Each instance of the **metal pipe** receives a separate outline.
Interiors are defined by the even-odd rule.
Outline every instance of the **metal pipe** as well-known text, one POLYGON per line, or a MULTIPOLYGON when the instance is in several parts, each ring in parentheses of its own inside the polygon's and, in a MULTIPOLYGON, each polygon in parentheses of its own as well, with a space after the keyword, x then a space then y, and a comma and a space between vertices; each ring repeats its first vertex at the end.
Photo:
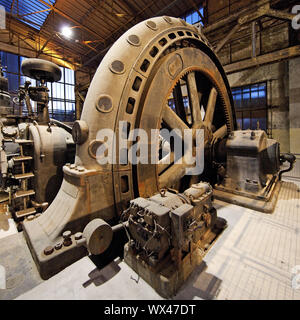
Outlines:
POLYGON ((120 231, 126 227, 128 227, 129 224, 127 220, 126 222, 118 224, 112 227, 112 231, 115 233, 120 231))
POLYGON ((67 125, 62 122, 59 121, 55 119, 50 118, 50 123, 56 124, 57 126, 62 128, 66 130, 68 132, 72 134, 72 127, 71 127, 67 125))

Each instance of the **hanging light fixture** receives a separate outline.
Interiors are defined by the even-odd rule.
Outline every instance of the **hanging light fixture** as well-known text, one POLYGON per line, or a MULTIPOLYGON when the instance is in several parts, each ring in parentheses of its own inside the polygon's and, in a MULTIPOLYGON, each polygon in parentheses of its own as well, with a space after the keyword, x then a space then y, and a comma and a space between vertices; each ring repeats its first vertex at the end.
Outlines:
POLYGON ((70 38, 71 38, 73 31, 72 33, 72 28, 71 28, 67 26, 63 27, 61 30, 61 34, 65 37, 69 39, 70 38))

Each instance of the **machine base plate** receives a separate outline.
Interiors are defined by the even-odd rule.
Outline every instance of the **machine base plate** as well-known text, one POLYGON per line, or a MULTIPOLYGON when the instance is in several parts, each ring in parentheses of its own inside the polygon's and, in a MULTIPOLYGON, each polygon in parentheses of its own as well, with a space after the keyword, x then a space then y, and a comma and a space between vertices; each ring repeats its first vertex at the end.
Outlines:
POLYGON ((277 180, 275 187, 271 190, 272 193, 269 198, 269 201, 260 200, 240 195, 234 194, 228 190, 220 190, 214 189, 214 197, 219 200, 230 203, 247 208, 258 211, 270 214, 274 211, 278 199, 278 195, 281 187, 281 182, 277 180))

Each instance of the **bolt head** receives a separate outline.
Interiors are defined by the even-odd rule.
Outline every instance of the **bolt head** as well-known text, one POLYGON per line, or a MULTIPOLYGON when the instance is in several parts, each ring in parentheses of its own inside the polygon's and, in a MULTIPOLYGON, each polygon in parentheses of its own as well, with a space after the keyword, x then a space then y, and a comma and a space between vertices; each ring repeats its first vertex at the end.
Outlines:
POLYGON ((71 246, 72 244, 73 243, 71 238, 66 238, 68 239, 64 239, 63 244, 65 247, 71 246))
POLYGON ((67 239, 71 237, 71 231, 68 230, 64 232, 63 233, 62 235, 64 239, 67 239))
POLYGON ((44 249, 44 253, 45 255, 49 255, 53 253, 54 249, 52 246, 49 246, 44 249))
POLYGON ((55 245, 55 249, 58 250, 62 248, 62 243, 58 243, 55 245))
POLYGON ((75 240, 80 240, 82 237, 82 233, 81 232, 77 232, 74 237, 75 237, 75 240))

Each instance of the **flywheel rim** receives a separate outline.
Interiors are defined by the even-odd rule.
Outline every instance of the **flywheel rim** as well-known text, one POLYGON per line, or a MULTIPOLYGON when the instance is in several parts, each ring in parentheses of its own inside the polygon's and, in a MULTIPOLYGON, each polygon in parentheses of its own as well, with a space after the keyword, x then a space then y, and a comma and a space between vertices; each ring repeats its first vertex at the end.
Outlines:
POLYGON ((235 118, 229 84, 224 71, 207 40, 200 30, 188 24, 182 19, 170 17, 155 17, 140 23, 128 30, 122 37, 118 39, 105 56, 98 68, 89 89, 82 112, 81 120, 89 124, 89 130, 87 138, 76 150, 76 164, 84 165, 86 169, 108 174, 112 172, 112 185, 108 177, 107 193, 112 192, 114 196, 114 201, 117 212, 125 208, 130 200, 139 195, 139 191, 133 180, 135 168, 130 165, 112 164, 102 165, 98 163, 94 152, 97 148, 97 144, 102 142, 98 140, 97 133, 102 129, 112 129, 116 135, 116 151, 115 158, 119 160, 119 142, 118 138, 120 121, 127 121, 130 125, 129 129, 134 129, 136 124, 137 111, 141 99, 142 93, 151 71, 159 59, 177 48, 178 42, 187 47, 193 47, 203 51, 211 58, 223 79, 228 92, 231 103, 228 118, 232 123, 231 128, 236 127, 235 118), (140 90, 134 90, 134 84, 137 78, 141 79, 140 90), (106 109, 110 112, 102 112, 101 104, 104 100, 107 104, 106 109), (130 100, 135 102, 134 107, 128 108, 130 100), (142 68, 148 60, 149 64, 147 70, 142 68))

